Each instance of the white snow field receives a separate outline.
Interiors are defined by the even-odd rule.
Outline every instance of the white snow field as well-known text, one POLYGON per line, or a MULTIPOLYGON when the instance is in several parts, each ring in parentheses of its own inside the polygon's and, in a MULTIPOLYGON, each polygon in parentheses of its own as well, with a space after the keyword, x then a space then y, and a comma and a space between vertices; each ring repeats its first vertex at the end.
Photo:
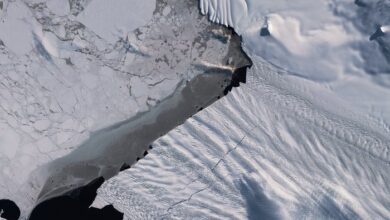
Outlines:
POLYGON ((237 32, 243 36, 245 43, 253 52, 279 68, 286 70, 291 74, 319 82, 328 87, 345 100, 353 104, 362 111, 390 125, 390 93, 388 89, 390 85, 390 36, 389 32, 390 18, 390 2, 386 0, 320 0, 316 1, 306 0, 278 0, 274 1, 262 0, 200 0, 201 12, 207 15, 212 21, 233 27, 237 32), (370 41, 371 36, 376 32, 379 27, 384 35, 370 41), (269 31, 269 36, 261 36, 260 32, 265 29, 269 31))
POLYGON ((386 1, 326 1, 204 0, 200 0, 200 11, 215 22, 230 26, 243 36, 244 47, 255 65, 248 73, 247 84, 241 86, 230 94, 156 141, 150 154, 130 169, 107 181, 100 190, 95 205, 100 206, 110 203, 124 213, 127 219, 390 219, 390 134, 389 45, 388 25, 390 21, 390 3, 386 1), (379 38, 369 41, 378 28, 383 32, 379 38), (269 34, 260 34, 265 27, 269 34))

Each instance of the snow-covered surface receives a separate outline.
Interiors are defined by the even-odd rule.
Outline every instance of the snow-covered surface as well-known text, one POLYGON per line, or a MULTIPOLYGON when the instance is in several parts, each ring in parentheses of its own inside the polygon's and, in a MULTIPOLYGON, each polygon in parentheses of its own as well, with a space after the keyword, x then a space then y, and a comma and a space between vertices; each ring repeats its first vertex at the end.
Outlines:
POLYGON ((110 43, 114 43, 119 38, 125 38, 129 31, 132 31, 141 26, 144 26, 152 17, 156 2, 153 0, 119 0, 111 1, 108 5, 106 0, 93 0, 84 11, 79 14, 77 19, 82 23, 88 27, 98 35, 110 43))
MULTIPOLYGON (((251 38, 252 47, 260 55, 272 63, 299 75, 315 79, 333 81, 347 74, 362 74, 369 70, 370 74, 389 73, 390 64, 384 62, 382 66, 371 66, 373 60, 378 59, 383 61, 386 56, 375 43, 368 40, 379 25, 384 30, 388 30, 387 26, 390 21, 389 9, 390 5, 387 1, 376 0, 366 1, 365 6, 361 6, 353 1, 346 0, 338 1, 316 1, 300 0, 294 1, 280 0, 276 1, 256 0, 200 0, 201 9, 202 13, 207 14, 212 21, 234 27, 238 33, 242 34, 247 38, 251 38), (260 29, 264 27, 269 27, 270 37, 260 37, 260 29), (369 51, 371 56, 366 56, 369 51)), ((389 36, 384 36, 388 41, 389 36)))
POLYGON ((385 33, 389 33, 390 31, 390 25, 386 25, 388 26, 382 26, 380 27, 383 32, 385 33))
POLYGON ((213 21, 234 27, 237 32, 243 36, 247 48, 271 63, 295 75, 322 83, 328 86, 347 101, 355 104, 360 110, 372 115, 377 115, 390 124, 390 108, 390 94, 388 90, 390 86, 390 36, 388 32, 390 20, 390 1, 376 0, 359 1, 345 0, 318 1, 302 0, 291 1, 285 0, 272 1, 262 0, 200 0, 201 11, 213 21), (370 36, 374 34, 379 27, 385 34, 374 40, 370 41, 370 36), (261 37, 260 33, 263 28, 267 28, 270 35, 261 37))
POLYGON ((130 219, 230 219, 388 219, 390 215, 390 178, 389 174, 390 162, 390 130, 368 116, 355 111, 341 99, 336 98, 332 91, 318 83, 291 76, 283 75, 256 55, 250 54, 255 64, 248 74, 248 83, 237 88, 229 95, 198 114, 154 143, 154 148, 148 156, 133 168, 108 181, 99 192, 99 200, 112 203, 130 219))
MULTIPOLYGON (((64 1, 16 0, 14 1, 1 1, 0 16, 0 183, 0 197, 10 199, 16 202, 25 216, 37 200, 38 195, 50 174, 41 172, 47 170, 51 162, 74 151, 96 131, 129 119, 156 106, 175 91, 187 81, 204 72, 210 67, 224 67, 226 63, 225 57, 229 51, 229 38, 219 25, 213 25, 205 17, 199 16, 198 6, 196 1, 177 4, 151 0, 139 1, 88 1, 70 0, 67 5, 64 1), (98 14, 102 16, 94 20, 93 17, 98 14)), ((72 182, 68 179, 62 183, 72 182)))

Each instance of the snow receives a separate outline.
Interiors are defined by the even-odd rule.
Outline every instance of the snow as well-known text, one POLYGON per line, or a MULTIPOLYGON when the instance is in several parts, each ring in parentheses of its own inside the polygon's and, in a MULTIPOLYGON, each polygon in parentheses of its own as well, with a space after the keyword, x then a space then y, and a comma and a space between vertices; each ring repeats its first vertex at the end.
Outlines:
POLYGON ((127 34, 137 28, 146 24, 152 17, 153 12, 155 8, 156 2, 153 0, 143 1, 145 0, 117 0, 113 1, 109 4, 104 0, 93 0, 88 6, 77 18, 82 23, 101 37, 110 43, 114 43, 120 38, 125 38, 127 34))
POLYGON ((242 18, 247 15, 247 11, 248 9, 247 4, 245 0, 200 0, 200 9, 203 14, 208 14, 210 20, 227 26, 232 26, 236 27, 242 18))
POLYGON ((375 31, 374 26, 380 24, 385 31, 390 17, 384 13, 382 17, 376 16, 382 13, 378 7, 389 7, 379 1, 371 1, 366 8, 359 7, 352 1, 309 1, 305 0, 291 1, 261 1, 256 0, 238 1, 244 10, 235 10, 229 7, 230 1, 218 0, 202 0, 200 4, 202 13, 207 14, 212 21, 234 27, 237 32, 242 35, 249 48, 271 63, 296 75, 321 82, 330 82, 339 81, 348 76, 352 75, 367 78, 361 80, 370 80, 370 76, 366 74, 382 74, 390 72, 390 63, 384 59, 387 55, 383 53, 377 43, 368 41, 370 35, 375 31), (265 26, 269 28, 270 36, 264 37, 260 36, 260 30, 265 26), (382 63, 371 69, 375 60, 382 63), (370 50, 370 56, 366 55, 370 50))
POLYGON ((335 92, 335 96, 342 99, 352 105, 354 109, 382 122, 384 127, 388 127, 390 123, 390 105, 390 67, 388 47, 390 40, 390 35, 388 35, 390 18, 390 5, 385 1, 365 1, 363 5, 359 2, 349 1, 309 1, 305 0, 289 1, 284 0, 276 1, 251 0, 239 1, 243 10, 236 11, 228 7, 229 1, 219 0, 200 0, 201 12, 209 17, 211 21, 231 26, 242 36, 246 48, 253 53, 279 68, 283 69, 287 74, 315 81, 335 92), (370 36, 379 28, 384 34, 371 41, 370 36), (270 36, 261 36, 260 32, 265 27, 269 32, 270 36), (232 22, 226 22, 225 17, 232 18, 232 22))
POLYGON ((385 33, 386 33, 390 32, 390 25, 386 25, 388 26, 381 26, 381 30, 385 33))
POLYGON ((69 14, 70 10, 70 8, 69 1, 57 0, 48 0, 46 3, 47 7, 53 12, 58 15, 63 16, 69 14))
POLYGON ((11 128, 7 126, 2 124, 2 126, 0 128, 0 150, 7 158, 12 159, 15 157, 18 151, 18 147, 20 140, 20 136, 14 131, 10 129, 11 128))
POLYGON ((24 19, 23 15, 30 14, 27 7, 20 1, 16 1, 15 3, 11 4, 7 7, 7 11, 5 12, 7 16, 6 15, 5 19, 3 14, 0 18, 0 38, 7 47, 12 51, 17 54, 22 55, 32 50, 33 46, 33 34, 32 36, 33 29, 29 23, 30 21, 24 19))

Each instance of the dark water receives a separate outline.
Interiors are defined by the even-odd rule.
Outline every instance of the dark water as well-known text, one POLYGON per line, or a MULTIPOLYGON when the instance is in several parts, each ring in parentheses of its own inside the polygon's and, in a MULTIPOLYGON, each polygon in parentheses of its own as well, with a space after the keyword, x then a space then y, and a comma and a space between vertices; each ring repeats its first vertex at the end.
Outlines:
POLYGON ((59 220, 119 220, 123 219, 123 213, 119 212, 111 205, 106 206, 101 209, 90 207, 96 197, 97 193, 97 189, 104 183, 104 177, 99 177, 91 182, 85 186, 76 189, 66 193, 64 195, 47 200, 41 203, 35 207, 30 216, 28 220, 44 220, 48 219, 59 220))
POLYGON ((17 220, 20 216, 20 210, 18 207, 13 201, 5 199, 1 199, 3 200, 0 200, 0 209, 1 217, 8 220, 17 220))

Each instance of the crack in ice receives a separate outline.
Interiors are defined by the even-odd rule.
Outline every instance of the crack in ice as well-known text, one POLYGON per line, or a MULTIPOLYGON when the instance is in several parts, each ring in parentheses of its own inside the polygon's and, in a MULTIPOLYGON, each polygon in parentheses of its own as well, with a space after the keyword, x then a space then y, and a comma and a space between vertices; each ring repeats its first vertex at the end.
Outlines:
MULTIPOLYGON (((258 127, 256 126, 254 126, 254 127, 250 129, 248 133, 244 135, 236 145, 232 148, 227 151, 222 158, 221 157, 218 161, 210 170, 214 175, 215 173, 215 171, 221 162, 225 161, 226 158, 238 148, 252 131, 258 127)), ((166 211, 169 213, 173 208, 183 203, 188 202, 197 194, 198 194, 212 187, 216 183, 211 183, 213 184, 209 184, 205 187, 192 193, 188 198, 184 199, 181 200, 169 206, 169 207, 166 211)), ((187 183, 186 188, 193 183, 194 183, 200 180, 201 178, 202 177, 198 177, 198 178, 192 181, 188 184, 187 183)))

